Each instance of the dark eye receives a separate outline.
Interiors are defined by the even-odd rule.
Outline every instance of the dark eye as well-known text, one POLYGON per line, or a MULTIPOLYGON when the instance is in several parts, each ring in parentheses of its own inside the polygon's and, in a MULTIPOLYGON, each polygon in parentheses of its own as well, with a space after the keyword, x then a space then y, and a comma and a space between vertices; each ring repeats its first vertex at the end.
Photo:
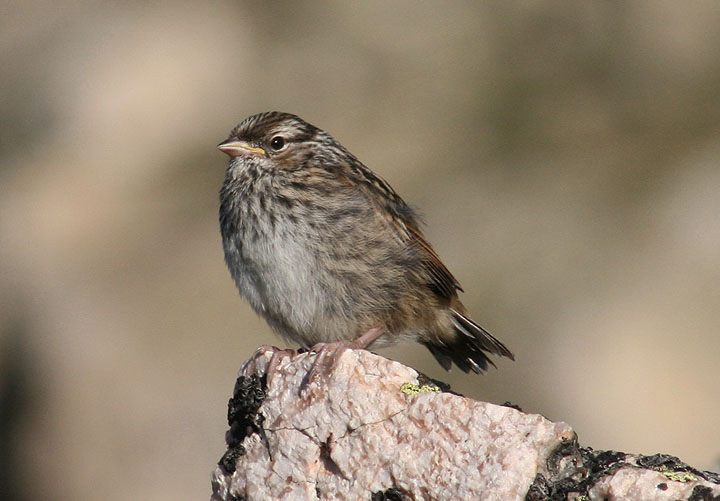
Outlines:
POLYGON ((285 139, 281 136, 276 136, 271 139, 270 144, 271 148, 276 151, 278 151, 282 149, 285 145, 285 139))

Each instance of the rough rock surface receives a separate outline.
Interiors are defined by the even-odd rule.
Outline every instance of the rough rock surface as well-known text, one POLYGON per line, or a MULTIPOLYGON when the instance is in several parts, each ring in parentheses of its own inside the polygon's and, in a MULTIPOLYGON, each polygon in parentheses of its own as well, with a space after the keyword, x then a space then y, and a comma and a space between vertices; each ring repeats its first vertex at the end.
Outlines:
POLYGON ((263 376, 272 352, 264 353, 241 369, 227 415, 231 427, 226 436, 228 448, 213 474, 213 500, 322 499, 412 500, 549 499, 710 499, 720 494, 719 479, 706 472, 699 472, 669 456, 641 457, 579 448, 571 426, 508 407, 475 401, 447 391, 444 384, 432 381, 408 367, 363 350, 345 351, 331 370, 317 374, 303 386, 303 382, 316 355, 309 353, 281 359, 270 382, 263 376))

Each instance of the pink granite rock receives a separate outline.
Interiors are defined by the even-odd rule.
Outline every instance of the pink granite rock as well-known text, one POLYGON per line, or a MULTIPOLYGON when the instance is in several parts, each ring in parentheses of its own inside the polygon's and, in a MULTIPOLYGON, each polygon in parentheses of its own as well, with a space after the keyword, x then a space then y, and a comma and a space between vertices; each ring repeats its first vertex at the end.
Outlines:
POLYGON ((311 353, 281 358, 269 383, 264 375, 272 353, 267 351, 245 365, 238 378, 227 418, 232 426, 225 437, 229 447, 213 474, 213 501, 262 500, 362 500, 381 501, 410 500, 633 500, 666 499, 713 500, 720 495, 720 475, 695 469, 668 455, 641 456, 579 447, 571 426, 508 407, 475 401, 441 389, 442 383, 433 382, 410 368, 363 350, 345 351, 330 370, 317 374, 307 385, 303 384, 316 355, 311 353))
MULTIPOLYGON (((512 408, 475 401, 455 394, 443 392, 430 381, 423 381, 413 369, 363 350, 354 350, 343 353, 330 373, 319 375, 300 392, 301 385, 315 354, 306 354, 282 360, 266 391, 260 410, 267 439, 267 447, 260 433, 253 433, 242 440, 243 451, 231 453, 234 464, 218 466, 213 476, 214 500, 240 498, 251 500, 284 499, 370 499, 373 494, 392 489, 410 499, 522 499, 538 473, 550 479, 563 469, 562 463, 581 464, 579 454, 571 449, 576 436, 568 424, 551 422, 538 415, 526 414, 512 408), (548 460, 558 450, 572 451, 550 468, 548 460)), ((248 379, 256 369, 263 374, 270 352, 239 375, 248 379)))

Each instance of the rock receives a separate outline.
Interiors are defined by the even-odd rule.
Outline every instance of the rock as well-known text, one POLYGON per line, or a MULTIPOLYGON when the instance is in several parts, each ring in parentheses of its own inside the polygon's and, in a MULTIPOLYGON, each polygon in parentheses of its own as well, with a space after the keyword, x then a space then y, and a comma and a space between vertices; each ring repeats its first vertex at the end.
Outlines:
POLYGON ((693 493, 706 496, 692 499, 709 499, 720 493, 716 481, 672 458, 658 464, 641 464, 642 457, 580 448, 571 426, 512 408, 476 401, 448 391, 447 385, 432 380, 403 365, 363 350, 344 351, 332 368, 318 374, 304 387, 303 382, 315 358, 313 353, 282 357, 269 383, 263 375, 272 354, 269 350, 243 366, 227 413, 231 427, 226 436, 228 448, 213 474, 213 500, 323 499, 412 500, 552 499, 615 499, 664 499, 689 498, 693 493), (679 464, 684 467, 683 476, 671 478, 679 464))

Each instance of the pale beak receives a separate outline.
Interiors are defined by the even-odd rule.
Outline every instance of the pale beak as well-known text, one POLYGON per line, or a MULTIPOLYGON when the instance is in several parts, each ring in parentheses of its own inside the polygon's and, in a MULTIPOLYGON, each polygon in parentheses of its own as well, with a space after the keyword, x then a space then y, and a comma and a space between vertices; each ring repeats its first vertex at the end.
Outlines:
POLYGON ((243 155, 255 155, 266 156, 264 149, 251 146, 245 142, 233 137, 232 137, 227 140, 219 144, 217 148, 231 157, 237 157, 243 155))

